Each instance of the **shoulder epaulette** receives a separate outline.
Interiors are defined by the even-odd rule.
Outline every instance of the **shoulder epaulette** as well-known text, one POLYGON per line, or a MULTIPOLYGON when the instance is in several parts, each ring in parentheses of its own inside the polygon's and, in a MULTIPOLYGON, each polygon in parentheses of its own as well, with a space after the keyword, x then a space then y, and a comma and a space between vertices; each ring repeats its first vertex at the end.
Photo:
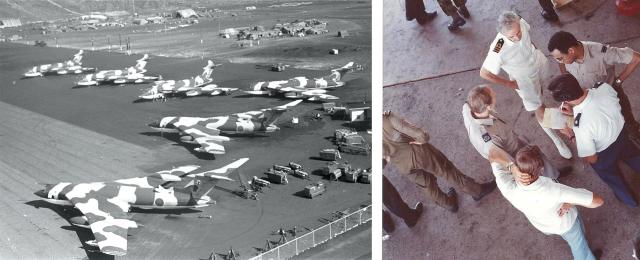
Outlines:
POLYGON ((504 43, 503 37, 502 39, 501 37, 497 42, 493 50, 494 52, 498 53, 500 52, 502 47, 504 43))
POLYGON ((491 141, 492 138, 491 137, 489 133, 484 133, 482 136, 484 142, 488 142, 491 141))
POLYGON ((605 83, 603 82, 596 82, 593 86, 592 88, 596 89, 603 84, 605 83))
POLYGON ((602 53, 606 53, 606 52, 608 48, 608 46, 606 45, 602 45, 601 51, 602 53))
POLYGON ((580 114, 579 112, 574 120, 574 126, 577 127, 579 126, 581 116, 581 112, 580 114))

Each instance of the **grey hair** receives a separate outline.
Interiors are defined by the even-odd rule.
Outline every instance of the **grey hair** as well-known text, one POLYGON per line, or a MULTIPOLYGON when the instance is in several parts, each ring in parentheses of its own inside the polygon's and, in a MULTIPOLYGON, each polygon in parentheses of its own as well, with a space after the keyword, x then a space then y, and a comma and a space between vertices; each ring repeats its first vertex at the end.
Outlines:
POLYGON ((515 25, 519 23, 520 17, 519 15, 512 11, 505 11, 499 16, 498 20, 497 31, 501 33, 502 33, 513 28, 515 25))

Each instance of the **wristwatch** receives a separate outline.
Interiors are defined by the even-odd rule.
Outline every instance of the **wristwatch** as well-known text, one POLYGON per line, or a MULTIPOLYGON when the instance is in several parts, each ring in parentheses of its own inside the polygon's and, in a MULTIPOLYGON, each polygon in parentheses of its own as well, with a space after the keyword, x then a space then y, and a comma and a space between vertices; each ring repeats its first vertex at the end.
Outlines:
POLYGON ((615 85, 620 86, 623 82, 624 81, 619 78, 617 76, 614 82, 615 85))

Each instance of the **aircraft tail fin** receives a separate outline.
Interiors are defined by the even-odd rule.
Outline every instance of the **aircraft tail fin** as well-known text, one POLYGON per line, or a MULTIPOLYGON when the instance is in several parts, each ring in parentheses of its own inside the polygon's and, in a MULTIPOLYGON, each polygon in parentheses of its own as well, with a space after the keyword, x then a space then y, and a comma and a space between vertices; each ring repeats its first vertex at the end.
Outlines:
POLYGON ((78 63, 76 64, 80 64, 83 57, 82 54, 83 56, 83 50, 81 50, 76 54, 74 55, 73 62, 78 63))
POLYGON ((332 76, 336 77, 335 79, 336 81, 340 81, 346 74, 348 72, 353 71, 354 63, 355 62, 349 62, 344 66, 340 68, 332 70, 332 76))
POLYGON ((266 127, 274 123, 280 115, 281 116, 286 110, 284 109, 268 109, 270 110, 266 110, 263 115, 262 122, 263 127, 266 127))
POLYGON ((201 75, 203 79, 207 80, 211 78, 211 73, 212 75, 213 68, 215 64, 210 60, 208 60, 208 62, 207 66, 203 67, 203 72, 201 75))
POLYGON ((207 195, 215 186, 218 181, 223 180, 229 181, 233 181, 233 179, 227 177, 250 159, 248 158, 241 158, 223 167, 216 169, 208 171, 195 174, 188 174, 187 177, 194 178, 183 187, 186 189, 191 188, 191 193, 193 198, 200 198, 207 195))

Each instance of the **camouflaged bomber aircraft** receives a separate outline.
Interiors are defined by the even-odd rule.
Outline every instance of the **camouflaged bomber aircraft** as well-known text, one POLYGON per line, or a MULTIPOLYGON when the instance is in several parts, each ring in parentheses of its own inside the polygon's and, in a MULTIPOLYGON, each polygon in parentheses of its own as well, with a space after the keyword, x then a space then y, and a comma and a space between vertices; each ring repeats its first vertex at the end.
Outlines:
POLYGON ((249 158, 242 158, 221 168, 213 170, 192 174, 200 166, 194 165, 182 166, 171 170, 161 171, 149 176, 118 180, 110 182, 76 183, 63 182, 56 184, 45 184, 45 188, 34 193, 46 201, 58 205, 73 206, 82 212, 84 216, 74 217, 70 219, 71 224, 81 227, 90 228, 96 240, 84 241, 87 245, 99 247, 100 251, 106 254, 119 256, 127 254, 127 238, 128 228, 137 228, 138 224, 128 218, 126 214, 131 208, 150 209, 168 209, 172 210, 205 207, 216 203, 208 196, 218 180, 234 181, 227 176, 249 160, 249 158))
POLYGON ((272 123, 288 108, 299 104, 303 100, 297 100, 284 105, 256 111, 251 111, 224 116, 220 116, 204 118, 200 117, 165 117, 158 121, 148 124, 152 128, 161 132, 174 133, 179 133, 182 135, 180 140, 185 143, 197 144, 201 146, 196 148, 195 147, 194 151, 212 154, 225 154, 225 147, 220 143, 232 140, 226 136, 220 136, 220 134, 230 135, 243 134, 270 133, 280 129, 272 123))
POLYGON ((305 77, 296 77, 288 80, 265 82, 259 82, 252 87, 250 91, 244 91, 247 93, 253 95, 266 95, 271 96, 282 95, 286 98, 299 99, 306 99, 310 101, 335 100, 340 98, 335 96, 326 94, 327 89, 335 88, 343 86, 345 83, 340 81, 346 73, 354 70, 354 62, 351 62, 340 68, 332 70, 330 75, 319 78, 310 79, 305 77))
POLYGON ((76 55, 75 53, 74 58, 63 63, 47 64, 36 66, 22 75, 27 78, 43 76, 52 75, 63 75, 72 73, 75 74, 88 73, 93 72, 97 69, 95 68, 82 67, 83 50, 80 50, 76 55))
POLYGON ((203 73, 191 79, 185 79, 177 81, 173 80, 161 80, 155 81, 153 86, 145 91, 139 98, 148 100, 163 99, 169 96, 182 95, 186 97, 190 97, 204 95, 208 96, 227 95, 238 89, 236 88, 223 88, 219 87, 215 84, 209 84, 214 81, 211 76, 214 67, 221 64, 215 64, 209 59, 207 66, 203 67, 203 73))
POLYGON ((103 70, 93 74, 86 75, 83 79, 76 83, 77 86, 88 86, 105 84, 109 83, 113 84, 146 83, 157 80, 159 76, 147 76, 143 74, 148 70, 144 69, 150 56, 146 53, 142 58, 137 60, 135 66, 120 70, 103 70))

